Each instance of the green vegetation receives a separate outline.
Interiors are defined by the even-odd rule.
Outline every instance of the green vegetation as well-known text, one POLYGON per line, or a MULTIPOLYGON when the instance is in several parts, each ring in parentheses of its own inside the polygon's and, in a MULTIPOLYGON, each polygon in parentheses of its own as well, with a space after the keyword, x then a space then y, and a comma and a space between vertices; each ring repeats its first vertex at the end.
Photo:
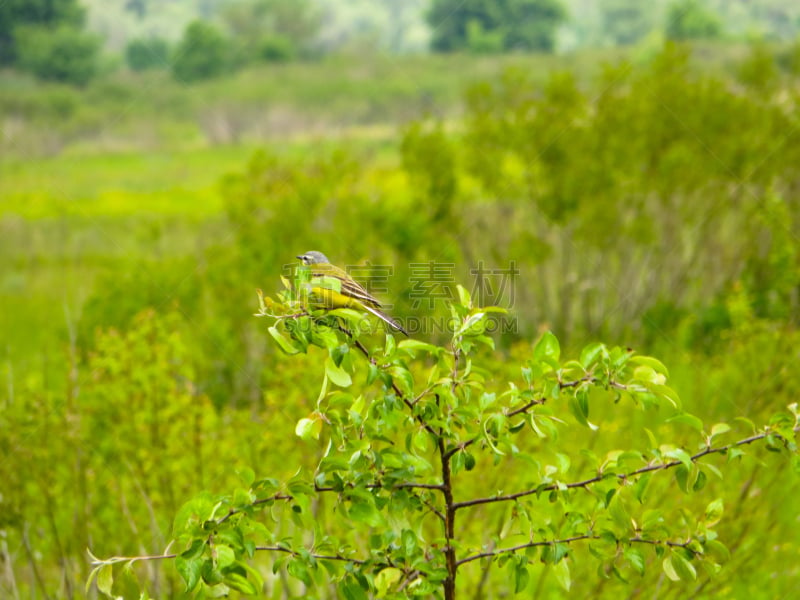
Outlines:
POLYGON ((799 581, 795 422, 800 303, 800 230, 797 75, 794 46, 753 45, 647 48, 562 56, 427 56, 254 65, 217 79, 184 85, 160 69, 108 75, 78 88, 3 72, 0 98, 4 123, 0 164, 0 323, 6 342, 0 370, 0 479, 0 596, 92 599, 108 591, 126 598, 194 597, 191 589, 249 591, 263 583, 263 597, 362 597, 441 590, 454 540, 459 596, 563 597, 565 586, 577 597, 768 598, 791 596, 799 581), (355 271, 412 331, 411 341, 394 343, 352 314, 306 316, 283 286, 298 253, 317 248, 355 271), (89 588, 90 548, 99 559, 180 553, 182 559, 102 566, 89 588), (399 489, 399 483, 443 484, 440 439, 450 463, 451 500, 439 488, 399 489), (277 126, 261 121, 266 104, 295 111, 277 126), (454 503, 537 490, 519 499, 454 507, 454 503), (457 512, 455 535, 444 534, 436 513, 457 512), (453 315, 477 329, 438 327, 453 315), (279 557, 253 546, 282 547, 279 557), (508 312, 478 315, 492 304, 508 312), (322 560, 333 554, 363 562, 322 560))
MULTIPOLYGON (((481 351, 495 343, 487 334, 491 315, 505 314, 501 308, 473 306, 469 293, 458 285, 459 302, 450 303, 452 338, 445 348, 411 338, 397 342, 387 332, 384 346, 367 349, 369 327, 363 314, 345 308, 321 314, 307 313, 309 274, 301 271, 277 301, 260 296, 260 315, 272 322, 268 332, 288 355, 306 354, 314 345, 328 353, 316 408, 297 422, 296 435, 313 447, 328 443, 315 469, 282 482, 274 478, 258 479, 252 468, 238 471, 243 484, 232 495, 214 496, 204 493, 180 507, 173 527, 178 554, 147 556, 147 560, 173 560, 189 592, 259 594, 265 585, 263 576, 250 565, 257 551, 275 555, 274 565, 310 589, 333 580, 341 597, 457 597, 459 573, 463 580, 478 559, 484 574, 505 567, 516 594, 528 589, 538 562, 550 566, 560 587, 572 590, 571 572, 590 556, 625 583, 627 577, 646 577, 649 565, 673 581, 697 581, 699 567, 716 576, 731 553, 714 530, 724 515, 724 499, 716 497, 697 513, 666 502, 661 474, 674 469, 676 486, 685 493, 700 494, 711 476, 722 477, 722 471, 705 460, 716 455, 743 455, 743 448, 760 442, 780 453, 786 448, 796 452, 795 436, 800 427, 798 403, 771 418, 770 424, 737 441, 722 443, 733 428, 724 422, 705 427, 700 419, 682 409, 676 391, 666 386, 667 368, 654 358, 594 343, 582 349, 579 360, 562 361, 559 341, 549 332, 537 341, 518 378, 505 384, 495 375, 504 370, 481 351), (576 423, 595 433, 602 428, 588 420, 590 408, 606 410, 614 403, 622 411, 662 409, 672 414, 665 421, 690 427, 698 438, 697 453, 650 437, 650 450, 611 450, 604 456, 563 441, 567 409, 576 423), (475 490, 472 497, 455 497, 474 477, 487 478, 498 467, 524 470, 522 489, 509 493, 475 490), (493 536, 481 525, 487 521, 502 524, 502 533, 493 536), (313 531, 313 545, 301 533, 313 531), (584 557, 575 546, 589 545, 584 557)), ((136 558, 94 559, 93 578, 105 594, 112 595, 114 566, 136 558)), ((462 589, 482 591, 483 585, 473 574, 462 589)))
POLYGON ((133 39, 128 42, 125 53, 126 57, 126 61, 130 69, 136 71, 140 71, 157 68, 163 68, 168 65, 169 55, 169 46, 167 41, 162 38, 151 37, 149 38, 143 38, 133 39))
POLYGON ((10 0, 0 5, 0 66, 9 65, 31 73, 42 79, 59 81, 84 86, 95 74, 98 67, 98 56, 101 43, 99 37, 82 31, 85 12, 76 0, 10 0))
POLYGON ((180 81, 189 82, 216 77, 232 65, 228 43, 220 32, 213 26, 202 21, 194 21, 188 25, 183 37, 177 47, 172 65, 173 75, 180 81))
POLYGON ((428 20, 433 30, 432 47, 435 51, 447 52, 468 50, 498 52, 512 50, 551 52, 554 48, 556 27, 567 18, 564 8, 559 0, 504 0, 500 1, 480 0, 434 0, 428 15, 428 20))
POLYGON ((72 27, 62 25, 55 29, 49 29, 37 27, 18 27, 15 31, 15 35, 18 39, 16 46, 17 65, 21 69, 32 73, 40 78, 85 86, 94 76, 98 68, 97 56, 101 41, 95 36, 80 31, 72 27))
POLYGON ((667 37, 672 40, 681 41, 697 39, 712 39, 720 36, 722 29, 722 24, 718 16, 705 7, 700 0, 677 0, 668 7, 665 32, 667 37))

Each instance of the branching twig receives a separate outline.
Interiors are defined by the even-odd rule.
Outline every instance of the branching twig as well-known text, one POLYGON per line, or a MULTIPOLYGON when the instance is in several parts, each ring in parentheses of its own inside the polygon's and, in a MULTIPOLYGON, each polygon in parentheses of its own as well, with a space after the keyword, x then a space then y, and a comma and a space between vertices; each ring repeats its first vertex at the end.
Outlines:
MULTIPOLYGON (((111 565, 126 562, 131 564, 141 561, 150 561, 172 559, 177 557, 178 553, 165 553, 157 555, 123 556, 116 556, 105 559, 98 559, 93 556, 90 564, 94 567, 104 565, 111 565)), ((318 560, 341 561, 361 565, 366 563, 366 560, 352 558, 339 555, 326 555, 310 553, 308 555, 318 560)), ((254 550, 263 551, 281 552, 291 554, 295 556, 300 556, 300 552, 281 546, 256 546, 254 550)))
MULTIPOLYGON (((584 488, 610 477, 601 473, 591 478, 581 481, 564 484, 554 483, 515 493, 474 499, 460 502, 455 505, 456 510, 463 508, 490 503, 508 501, 535 494, 561 489, 584 488)), ((775 432, 765 432, 751 436, 724 446, 714 448, 708 447, 689 457, 694 462, 705 456, 717 453, 724 453, 733 448, 752 443, 765 438, 775 432)), ((664 463, 648 465, 627 473, 615 475, 620 480, 625 480, 645 473, 673 468, 683 464, 679 459, 664 463)), ((795 433, 800 431, 800 426, 794 428, 795 433)))
MULTIPOLYGON (((279 500, 284 500, 288 501, 293 500, 293 496, 286 494, 278 493, 270 497, 256 500, 249 504, 246 508, 251 508, 263 504, 279 500)), ((245 508, 231 508, 225 515, 216 521, 216 525, 220 525, 230 518, 235 515, 245 511, 245 508)), ((324 491, 318 489, 315 491, 324 491)))
MULTIPOLYGON (((566 544, 589 539, 602 539, 594 534, 584 534, 559 540, 546 540, 534 542, 530 542, 507 548, 484 552, 468 556, 458 561, 457 566, 484 558, 492 558, 503 554, 516 552, 520 550, 536 547, 546 546, 550 546, 558 544, 566 544)), ((662 545, 672 547, 687 547, 690 542, 675 542, 667 540, 650 540, 639 537, 635 537, 620 541, 631 543, 642 543, 652 545, 662 545)))
MULTIPOLYGON (((377 360, 372 357, 366 347, 357 339, 353 335, 349 330, 339 324, 337 328, 350 338, 353 343, 369 361, 373 365, 378 366, 377 360)), ((402 399, 405 405, 413 412, 414 404, 417 400, 411 400, 405 396, 396 384, 392 378, 391 386, 398 398, 402 399)), ((421 417, 418 414, 415 418, 427 431, 436 437, 439 437, 434 429, 421 417)))

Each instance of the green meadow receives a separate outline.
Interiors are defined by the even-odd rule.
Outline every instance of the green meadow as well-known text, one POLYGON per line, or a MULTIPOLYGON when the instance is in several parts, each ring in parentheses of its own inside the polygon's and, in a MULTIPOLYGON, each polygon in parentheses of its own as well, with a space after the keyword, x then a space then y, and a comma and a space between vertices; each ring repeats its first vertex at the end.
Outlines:
MULTIPOLYGON (((553 331, 570 357, 593 340, 635 349, 663 361, 686 410, 709 423, 731 424, 726 443, 741 439, 800 396, 800 75, 780 60, 792 49, 737 46, 699 46, 584 52, 569 56, 416 56, 362 60, 352 56, 252 68, 211 81, 182 86, 161 72, 111 74, 78 89, 0 72, 0 109, 5 129, 0 146, 0 372, 0 596, 12 598, 95 598, 99 591, 84 587, 91 568, 86 548, 99 557, 159 554, 170 544, 174 517, 184 503, 204 490, 223 494, 240 485, 237 473, 249 466, 261 477, 290 478, 299 468, 312 469, 326 445, 295 436, 295 425, 313 408, 326 360, 322 350, 286 357, 257 318, 257 288, 272 296, 298 253, 317 248, 344 265, 391 265, 383 296, 400 319, 447 316, 446 293, 420 303, 420 265, 448 265, 438 290, 475 289, 474 265, 519 271, 497 302, 507 307, 515 327, 494 337, 495 351, 481 355, 494 381, 515 379, 543 331, 553 331)), ((570 557, 571 593, 578 597, 789 598, 800 585, 797 457, 776 446, 773 453, 755 444, 744 456, 715 457, 721 477, 709 474, 705 489, 683 491, 668 473, 648 493, 678 530, 718 497, 725 512, 716 530, 732 553, 717 572, 701 570, 676 582, 665 576, 656 553, 645 553, 646 572, 584 552, 570 557)), ((569 415, 558 443, 571 457, 571 475, 592 474, 588 455, 649 446, 651 435, 696 450, 703 441, 668 408, 648 412, 599 400, 591 413, 600 431, 580 428, 569 415)), ((114 593, 123 597, 190 598, 173 564, 144 562, 115 572, 114 593)), ((338 597, 320 569, 310 587, 259 555, 251 562, 264 580, 263 598, 338 597)), ((477 561, 458 578, 463 597, 511 598, 509 576, 477 561)), ((519 597, 558 598, 565 593, 554 565, 531 558, 531 586, 519 597)), ((486 460, 489 477, 468 476, 461 491, 513 489, 528 477, 524 464, 497 473, 486 460)), ((464 529, 486 543, 502 539, 506 514, 479 513, 464 529)), ((319 524, 340 532, 347 527, 320 509, 319 524)), ((445 345, 443 333, 424 329, 417 339, 445 345)), ((541 462, 564 463, 543 442, 541 462)), ((365 381, 367 372, 358 366, 353 381, 365 381)), ((292 533, 288 517, 274 526, 292 533)))

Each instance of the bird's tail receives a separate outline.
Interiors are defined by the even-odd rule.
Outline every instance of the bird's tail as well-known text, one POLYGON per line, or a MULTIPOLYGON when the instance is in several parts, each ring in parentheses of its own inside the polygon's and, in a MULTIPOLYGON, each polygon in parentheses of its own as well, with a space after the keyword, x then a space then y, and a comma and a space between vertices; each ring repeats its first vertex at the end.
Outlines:
POLYGON ((398 322, 379 310, 370 306, 364 305, 363 307, 368 311, 389 325, 393 328, 403 333, 406 337, 410 337, 408 333, 398 322))

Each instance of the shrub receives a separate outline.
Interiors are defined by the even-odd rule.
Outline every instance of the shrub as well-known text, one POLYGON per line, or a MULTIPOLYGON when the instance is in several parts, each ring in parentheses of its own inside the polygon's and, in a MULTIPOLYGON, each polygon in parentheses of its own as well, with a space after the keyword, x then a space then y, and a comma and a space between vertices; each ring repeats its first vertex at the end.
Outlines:
POLYGON ((718 16, 705 7, 697 0, 677 0, 669 6, 667 13, 667 21, 665 29, 667 38, 677 41, 697 39, 711 39, 719 37, 722 31, 722 23, 718 16))
POLYGON ((173 553, 93 560, 99 589, 112 596, 114 563, 173 559, 188 591, 204 598, 233 590, 252 595, 264 593, 264 578, 252 564, 256 552, 271 556, 273 574, 282 570, 284 594, 302 582, 304 597, 335 585, 339 597, 456 598, 458 578, 474 591, 478 585, 475 565, 485 573, 505 568, 500 596, 532 588, 544 563, 567 592, 573 587, 572 571, 587 564, 600 567, 594 579, 662 578, 693 585, 704 571, 713 577, 732 555, 717 532, 728 503, 741 492, 733 485, 714 498, 713 479, 735 470, 730 462, 751 452, 751 445, 767 447, 797 465, 796 433, 800 427, 800 413, 796 402, 758 429, 751 424, 736 437, 729 423, 708 424, 682 409, 678 395, 667 384, 667 369, 658 359, 598 343, 587 345, 576 360, 562 360, 559 340, 549 332, 540 337, 517 374, 491 358, 492 338, 486 335, 490 315, 502 312, 495 307, 474 307, 469 294, 459 286, 459 301, 451 303, 451 341, 443 347, 408 338, 397 343, 390 334, 378 345, 362 315, 348 309, 327 313, 309 312, 303 295, 309 280, 300 275, 276 301, 260 296, 261 315, 273 321, 268 330, 280 348, 289 355, 316 353, 325 371, 317 401, 295 427, 295 434, 319 452, 318 464, 311 472, 301 468, 285 482, 270 475, 259 479, 251 467, 237 470, 243 484, 229 494, 200 493, 176 512, 173 553), (642 427, 635 439, 613 424, 613 413, 641 413, 656 423, 678 431, 642 427), (486 524, 498 523, 496 534, 486 524), (682 442, 675 436, 691 432, 682 442))
POLYGON ((161 38, 151 37, 130 40, 125 49, 126 61, 130 69, 134 71, 142 71, 157 68, 163 68, 168 66, 169 54, 169 46, 167 41, 161 38))
POLYGON ((17 28, 15 38, 17 44, 18 64, 21 69, 32 73, 42 79, 59 81, 79 85, 84 85, 95 76, 98 68, 99 38, 68 25, 64 25, 54 28, 35 26, 17 28))
POLYGON ((182 81, 189 82, 212 78, 221 74, 230 64, 230 51, 228 41, 213 25, 197 20, 188 25, 181 40, 176 49, 172 67, 174 77, 182 81))

